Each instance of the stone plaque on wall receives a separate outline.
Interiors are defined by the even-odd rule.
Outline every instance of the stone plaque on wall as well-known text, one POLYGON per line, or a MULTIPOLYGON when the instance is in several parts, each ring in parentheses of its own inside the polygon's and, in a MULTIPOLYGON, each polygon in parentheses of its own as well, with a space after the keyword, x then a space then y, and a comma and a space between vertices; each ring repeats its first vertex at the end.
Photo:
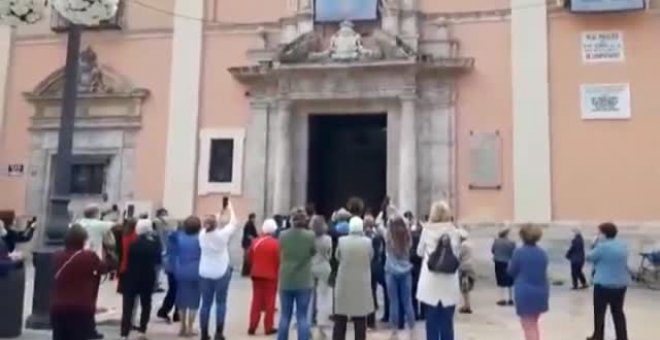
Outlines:
POLYGON ((501 140, 499 131, 489 132, 480 132, 470 131, 470 176, 469 189, 501 189, 502 184, 501 173, 501 140))

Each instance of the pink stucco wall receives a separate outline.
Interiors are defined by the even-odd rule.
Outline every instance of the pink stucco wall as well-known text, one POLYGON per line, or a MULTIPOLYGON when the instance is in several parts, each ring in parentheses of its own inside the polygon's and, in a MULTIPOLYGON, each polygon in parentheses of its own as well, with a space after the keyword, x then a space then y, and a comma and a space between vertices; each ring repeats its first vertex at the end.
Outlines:
POLYGON ((454 36, 460 40, 462 56, 475 57, 475 67, 471 72, 458 78, 458 101, 456 107, 458 162, 457 176, 458 186, 458 218, 462 220, 484 222, 512 219, 513 209, 512 143, 511 59, 510 52, 510 24, 506 21, 501 22, 483 22, 457 25, 453 28, 454 36), (469 190, 470 157, 469 132, 492 132, 497 130, 500 134, 502 142, 502 190, 469 190))
MULTIPOLYGON (((140 131, 136 142, 135 187, 135 199, 160 202, 162 198, 162 185, 163 179, 167 120, 171 42, 168 36, 150 39, 133 39, 126 37, 119 39, 112 39, 110 34, 85 33, 83 44, 92 46, 97 53, 100 63, 109 66, 119 73, 126 76, 138 87, 148 88, 152 93, 143 106, 143 127, 140 131)), ((8 90, 6 124, 4 142, 0 147, 0 162, 29 164, 30 134, 28 130, 30 117, 34 112, 33 106, 25 100, 22 94, 31 90, 46 77, 64 64, 65 52, 65 41, 61 35, 54 40, 39 43, 18 41, 13 51, 8 90)), ((25 211, 27 173, 24 177, 16 178, 0 177, 0 209, 15 209, 19 214, 25 211)))
POLYGON ((660 81, 656 74, 657 64, 660 59, 660 46, 657 39, 660 34, 660 23, 655 16, 643 12, 626 15, 622 14, 602 16, 576 16, 568 18, 557 18, 550 21, 550 74, 552 169, 552 180, 554 219, 569 220, 600 220, 607 219, 636 221, 660 219, 660 159, 658 148, 660 137, 658 130, 660 123, 658 92, 660 81), (582 121, 580 114, 580 99, 579 86, 584 83, 630 83, 632 118, 624 121, 582 121), (592 30, 620 30, 624 32, 625 62, 619 63, 583 64, 581 54, 581 32, 592 30))
MULTIPOLYGON (((249 33, 239 33, 229 34, 221 32, 207 32, 204 37, 204 43, 200 114, 200 128, 239 128, 246 127, 250 117, 250 110, 249 101, 245 94, 246 89, 227 72, 229 67, 249 64, 246 54, 247 50, 256 46, 257 36, 249 33)), ((223 195, 217 194, 198 196, 195 206, 196 213, 201 214, 216 213, 221 205, 223 195)), ((240 216, 246 216, 252 204, 243 196, 231 198, 234 206, 240 216)))
POLYGON ((271 22, 275 22, 282 18, 294 13, 295 8, 286 5, 292 1, 288 0, 267 0, 269 1, 257 0, 227 1, 223 0, 206 0, 207 11, 209 20, 220 23, 248 23, 271 22))
POLYGON ((451 13, 462 12, 481 11, 501 9, 505 9, 510 7, 510 0, 475 0, 453 1, 423 0, 417 0, 422 11, 429 13, 451 13))

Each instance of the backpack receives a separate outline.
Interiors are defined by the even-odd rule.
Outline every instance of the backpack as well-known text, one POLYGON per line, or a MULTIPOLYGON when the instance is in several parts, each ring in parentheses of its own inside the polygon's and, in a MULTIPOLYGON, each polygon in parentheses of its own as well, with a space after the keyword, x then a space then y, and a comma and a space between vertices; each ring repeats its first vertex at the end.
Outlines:
POLYGON ((457 272, 460 264, 459 260, 453 251, 450 238, 448 234, 443 234, 438 241, 435 250, 428 256, 427 266, 428 270, 434 273, 453 274, 457 272))

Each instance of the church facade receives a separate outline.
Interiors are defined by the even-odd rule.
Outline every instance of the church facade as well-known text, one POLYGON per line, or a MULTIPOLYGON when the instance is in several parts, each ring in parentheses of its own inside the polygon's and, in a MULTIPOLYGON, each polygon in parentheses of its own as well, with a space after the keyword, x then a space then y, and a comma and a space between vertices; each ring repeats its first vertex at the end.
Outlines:
MULTIPOLYGON (((652 129, 659 120, 653 92, 659 81, 642 70, 660 55, 660 46, 649 41, 660 30, 652 10, 618 14, 584 16, 554 3, 530 6, 523 0, 444 2, 425 0, 350 1, 290 0, 228 2, 211 0, 122 0, 120 16, 106 27, 83 32, 71 189, 73 213, 89 202, 108 202, 147 213, 164 206, 175 216, 216 213, 224 196, 230 196, 243 216, 255 211, 259 217, 286 212, 292 207, 313 203, 320 212, 328 214, 352 196, 362 196, 371 210, 377 211, 381 200, 388 195, 402 209, 425 215, 432 201, 442 199, 451 203, 459 220, 472 223, 580 221, 612 220, 633 223, 651 223, 659 219, 660 158, 655 147, 660 138, 652 129)), ((0 57, 0 108, 4 108, 0 122, 0 209, 16 210, 19 214, 43 216, 52 185, 63 82, 66 25, 54 14, 36 25, 0 31, 0 42, 9 46, 0 57)))

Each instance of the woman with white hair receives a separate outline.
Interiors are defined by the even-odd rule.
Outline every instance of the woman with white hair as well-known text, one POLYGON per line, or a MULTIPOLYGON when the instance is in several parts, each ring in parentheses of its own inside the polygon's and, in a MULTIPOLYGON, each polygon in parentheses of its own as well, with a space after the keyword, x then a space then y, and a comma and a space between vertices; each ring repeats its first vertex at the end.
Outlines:
POLYGON ((279 240, 274 236, 277 230, 277 225, 274 219, 266 219, 263 224, 262 229, 262 235, 252 242, 247 254, 249 262, 251 263, 250 274, 253 289, 248 332, 249 335, 255 335, 261 316, 261 312, 265 311, 264 324, 265 335, 277 334, 277 330, 274 327, 274 319, 279 268, 279 240))
POLYGON ((349 234, 339 239, 336 254, 339 265, 335 289, 335 320, 333 334, 333 340, 345 340, 348 320, 352 319, 355 325, 355 340, 366 340, 367 316, 376 309, 371 290, 371 261, 373 254, 372 241, 364 234, 363 221, 360 217, 352 217, 349 222, 349 234))
POLYGON ((141 219, 136 223, 135 231, 138 237, 130 246, 128 251, 127 266, 122 278, 122 296, 123 294, 121 329, 121 334, 122 339, 128 338, 132 325, 133 314, 136 300, 139 296, 141 310, 138 331, 141 338, 145 338, 147 327, 151 313, 151 305, 156 279, 156 269, 162 262, 160 241, 153 233, 153 224, 151 220, 145 219, 141 219))
POLYGON ((459 285, 459 260, 460 232, 453 223, 449 205, 443 201, 432 203, 430 211, 429 222, 424 226, 417 249, 417 255, 423 258, 416 298, 426 306, 426 340, 454 340, 454 313, 461 296, 459 285))

